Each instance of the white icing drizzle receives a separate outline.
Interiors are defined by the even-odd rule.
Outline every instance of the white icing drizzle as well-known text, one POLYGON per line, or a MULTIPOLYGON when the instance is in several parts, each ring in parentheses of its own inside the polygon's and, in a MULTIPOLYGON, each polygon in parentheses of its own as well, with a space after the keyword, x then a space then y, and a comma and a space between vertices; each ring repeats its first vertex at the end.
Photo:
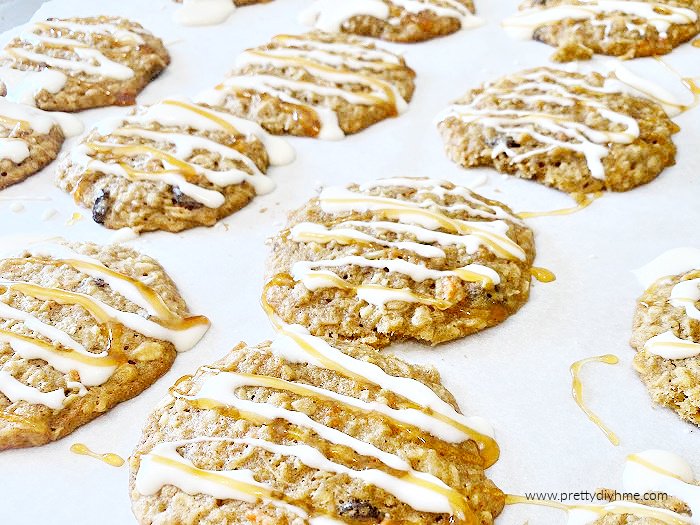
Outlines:
MULTIPOLYGON (((146 284, 109 269, 97 260, 78 253, 64 245, 47 243, 31 246, 27 251, 31 257, 49 259, 59 264, 66 264, 87 275, 101 279, 115 291, 145 310, 151 319, 118 310, 88 295, 26 283, 0 279, 0 286, 40 300, 53 300, 60 304, 79 305, 100 323, 116 322, 146 336, 172 342, 178 351, 186 351, 199 341, 208 328, 208 323, 204 321, 186 326, 176 326, 182 319, 169 309, 160 296, 146 284), (175 323, 173 329, 150 320, 157 319, 167 323, 175 323)), ((29 336, 7 329, 0 329, 0 343, 8 344, 17 355, 26 360, 40 359, 63 374, 78 373, 79 381, 66 378, 66 389, 78 390, 77 394, 59 397, 58 390, 48 393, 6 377, 0 381, 0 391, 13 401, 21 399, 33 403, 38 403, 60 410, 72 397, 85 395, 88 387, 101 385, 111 377, 120 363, 107 349, 97 353, 91 352, 78 342, 68 333, 57 327, 46 323, 30 313, 13 307, 0 300, 0 319, 19 321, 25 327, 45 339, 29 336)))
POLYGON ((142 129, 152 124, 190 128, 200 131, 224 131, 230 134, 240 134, 257 137, 269 150, 271 163, 276 164, 291 162, 295 154, 284 140, 269 135, 257 124, 212 110, 180 99, 167 99, 133 115, 118 119, 111 119, 98 126, 97 131, 105 138, 100 142, 86 142, 72 150, 70 159, 84 170, 92 170, 133 179, 159 181, 179 188, 186 195, 206 206, 215 208, 225 204, 225 196, 219 191, 202 187, 187 180, 186 175, 195 175, 203 177, 216 186, 223 187, 246 182, 252 185, 258 195, 270 192, 275 186, 271 179, 262 173, 251 159, 234 148, 202 136, 178 132, 168 132, 142 129), (242 163, 248 169, 211 170, 189 161, 197 149, 216 153, 223 159, 228 159, 242 163), (159 159, 164 168, 159 171, 147 172, 127 168, 119 159, 134 155, 143 155, 159 159), (109 136, 120 137, 134 137, 142 140, 137 143, 122 144, 108 141, 109 136), (93 155, 100 151, 108 151, 114 158, 107 162, 95 159, 93 155), (159 148, 158 144, 169 144, 174 147, 174 151, 159 148))
POLYGON ((273 49, 254 48, 243 52, 236 60, 237 68, 241 70, 247 66, 255 65, 279 69, 298 68, 318 80, 308 81, 295 80, 269 73, 236 74, 227 78, 215 88, 201 93, 197 98, 198 102, 220 107, 225 105, 226 98, 242 91, 252 91, 266 94, 287 103, 301 106, 313 110, 320 123, 318 138, 329 140, 338 140, 345 136, 339 125, 336 112, 324 102, 316 103, 308 101, 304 93, 310 93, 317 97, 339 97, 350 103, 364 105, 391 104, 398 115, 407 109, 407 104, 395 85, 376 76, 365 73, 361 69, 381 70, 397 66, 400 62, 396 56, 384 51, 364 47, 360 44, 337 43, 318 41, 311 35, 306 38, 280 35, 271 41, 280 46, 273 49), (350 86, 362 86, 362 91, 352 90, 350 86))
POLYGON ((345 266, 355 266, 367 268, 386 269, 390 273, 398 273, 408 276, 416 282, 422 282, 426 280, 436 280, 448 277, 457 277, 465 281, 471 282, 475 281, 475 277, 486 286, 492 286, 500 284, 500 277, 493 269, 477 264, 472 264, 454 270, 444 271, 430 269, 422 265, 412 263, 399 259, 369 259, 359 256, 347 256, 331 260, 303 261, 296 262, 292 267, 291 274, 295 280, 303 282, 308 289, 313 291, 322 288, 336 286, 337 275, 332 272, 318 271, 317 268, 337 268, 345 266))
POLYGON ((273 497, 271 488, 255 480, 251 471, 243 469, 233 470, 206 470, 195 467, 193 463, 180 455, 176 449, 192 443, 211 441, 235 442, 236 440, 211 438, 201 438, 197 439, 159 443, 148 454, 141 456, 141 464, 135 480, 135 487, 138 492, 145 495, 155 495, 164 485, 172 485, 190 494, 207 494, 220 499, 233 499, 252 503, 261 500, 292 513, 311 525, 340 525, 344 522, 325 516, 308 516, 307 512, 300 508, 273 497))
POLYGON ((64 87, 67 79, 65 74, 59 71, 52 69, 44 69, 39 71, 15 69, 6 65, 0 66, 0 79, 5 83, 7 90, 6 99, 31 106, 36 106, 36 97, 41 91, 45 91, 51 94, 56 94, 64 87))
POLYGON ((560 148, 571 150, 584 155, 591 176, 597 179, 605 179, 605 170, 602 161, 609 153, 611 144, 630 144, 640 136, 639 123, 630 116, 609 109, 595 94, 621 93, 617 83, 607 80, 603 87, 592 86, 583 77, 571 78, 567 72, 546 68, 542 68, 520 74, 520 81, 506 88, 490 84, 468 104, 454 104, 440 116, 440 120, 452 117, 471 125, 479 125, 511 137, 517 141, 520 136, 527 136, 543 145, 521 154, 503 141, 492 149, 492 158, 505 153, 513 164, 538 155, 545 155, 560 148), (577 104, 584 105, 601 118, 617 127, 622 127, 623 131, 610 131, 597 129, 573 119, 571 108, 577 104), (524 105, 547 104, 562 107, 562 112, 542 110, 482 107, 482 103, 491 97, 519 102, 524 105))
MULTIPOLYGON (((380 401, 369 402, 309 384, 292 382, 275 377, 223 371, 207 368, 200 369, 197 393, 193 395, 172 394, 205 409, 230 408, 240 411, 243 418, 251 416, 267 421, 282 419, 294 425, 309 429, 326 441, 352 449, 356 454, 377 459, 387 467, 405 473, 398 477, 378 469, 354 470, 332 461, 315 448, 305 445, 281 445, 257 439, 220 439, 228 442, 262 448, 276 454, 295 456, 308 467, 327 472, 344 474, 379 487, 419 511, 460 515, 467 509, 465 500, 460 494, 433 475, 417 471, 403 458, 316 421, 303 412, 283 408, 268 402, 247 400, 236 395, 237 389, 244 387, 261 387, 292 392, 299 395, 325 400, 369 413, 379 413, 399 422, 422 430, 451 443, 459 443, 473 438, 490 439, 492 428, 480 418, 467 418, 443 401, 428 387, 416 380, 388 375, 379 367, 344 354, 299 326, 287 326, 272 345, 273 353, 291 363, 304 363, 338 371, 342 374, 362 374, 363 380, 404 397, 420 408, 395 409, 380 401), (314 350, 322 353, 323 362, 313 355, 314 350)), ((152 494, 176 478, 170 476, 164 479, 163 474, 150 460, 142 464, 138 474, 146 481, 136 489, 145 494, 152 494)), ((188 491, 185 485, 175 482, 176 486, 188 491)), ((224 497, 210 491, 205 492, 216 497, 224 497)), ((215 441, 219 438, 200 438, 215 441)))
MULTIPOLYGON (((668 251, 634 272, 641 284, 646 288, 650 287, 660 279, 676 276, 694 270, 700 270, 700 249, 694 248, 679 248, 668 251)), ((683 359, 700 356, 700 342, 680 338, 671 329, 649 339, 644 345, 644 349, 665 359, 683 359)), ((700 298, 700 278, 695 278, 682 281, 673 286, 669 298, 669 302, 672 306, 684 309, 687 316, 692 319, 700 321, 700 312, 696 305, 700 298)))
POLYGON ((378 0, 316 0, 313 4, 302 11, 299 16, 300 23, 327 32, 339 32, 347 21, 356 16, 369 16, 394 23, 398 19, 390 17, 390 6, 399 7, 409 13, 415 14, 429 10, 433 16, 455 18, 459 21, 463 29, 482 25, 483 21, 477 17, 463 4, 457 0, 392 0, 388 1, 378 0))
MULTIPOLYGON (((325 213, 336 215, 354 212, 372 212, 382 214, 388 220, 342 221, 330 228, 320 224, 307 222, 294 225, 289 232, 289 240, 301 243, 313 242, 323 244, 334 242, 343 245, 362 244, 380 246, 408 251, 425 258, 445 258, 444 246, 462 246, 468 254, 473 255, 483 246, 500 258, 523 261, 527 259, 524 250, 506 235, 510 227, 507 222, 495 217, 511 217, 504 209, 489 207, 464 188, 442 186, 443 182, 424 179, 397 178, 380 180, 364 184, 356 191, 340 187, 323 188, 319 197, 319 205, 325 213), (367 195, 369 188, 406 187, 416 190, 417 195, 424 195, 425 199, 418 203, 402 199, 367 195), (451 218, 442 211, 460 210, 490 220, 472 221, 451 218), (443 198, 448 195, 458 196, 470 203, 447 206, 439 204, 431 195, 443 198), (383 237, 387 234, 412 236, 407 240, 390 240, 383 237)), ((302 282, 306 288, 312 291, 324 288, 338 288, 354 291, 358 298, 372 305, 383 307, 391 301, 429 304, 442 309, 451 306, 444 301, 413 293, 409 288, 396 289, 376 284, 351 285, 326 268, 337 268, 348 266, 381 269, 406 275, 416 282, 454 277, 470 282, 479 282, 487 288, 500 284, 500 276, 491 268, 478 264, 469 264, 464 267, 440 271, 401 259, 383 259, 373 256, 351 255, 330 260, 302 261, 295 262, 290 272, 294 280, 302 282)))
MULTIPOLYGON (((462 441, 473 437, 464 432, 464 428, 471 428, 483 436, 493 437, 493 428, 482 418, 465 416, 456 411, 451 405, 445 402, 431 389, 419 381, 409 378, 389 375, 377 365, 350 356, 335 348, 323 339, 312 335, 301 325, 284 325, 279 328, 279 335, 272 343, 270 349, 278 356, 292 363, 302 363, 322 368, 338 371, 344 375, 360 377, 365 381, 402 397, 443 417, 448 421, 455 422, 461 427, 462 441)), ((447 441, 453 441, 445 436, 440 436, 447 441)))
POLYGON ((694 24, 697 20, 697 13, 691 9, 672 6, 665 2, 652 2, 625 0, 580 0, 575 3, 565 3, 547 7, 535 7, 523 10, 511 17, 503 21, 502 25, 509 34, 516 38, 527 39, 532 37, 534 32, 540 27, 567 19, 578 20, 590 20, 615 13, 619 13, 636 18, 645 20, 646 24, 653 26, 659 33, 662 39, 666 37, 666 33, 672 24, 694 24))
MULTIPOLYGON (((36 287, 42 294, 53 295, 56 291, 64 295, 76 304, 81 300, 90 304, 112 321, 123 325, 146 336, 171 342, 178 351, 186 351, 193 347, 208 329, 208 325, 197 325, 181 330, 171 329, 134 313, 124 312, 86 294, 31 285, 36 287)), ((0 278, 0 285, 15 290, 21 283, 0 278)))
POLYGON ((692 247, 683 247, 670 250, 662 254, 647 264, 638 269, 633 272, 643 288, 647 288, 654 284, 660 278, 679 275, 695 269, 700 269, 700 249, 692 247))
POLYGON ((30 156, 29 142, 25 139, 16 136, 16 131, 33 132, 42 135, 49 134, 53 126, 58 126, 65 136, 72 136, 82 131, 82 124, 76 117, 61 113, 57 114, 49 113, 27 105, 14 102, 3 96, 0 100, 0 127, 10 130, 10 137, 0 138, 0 159, 8 159, 18 165, 30 156))
POLYGON ((700 311, 695 304, 700 300, 700 278, 696 278, 683 281, 675 285, 671 291, 670 302, 673 306, 685 309, 686 315, 692 319, 700 320, 700 311))
POLYGON ((9 373, 0 369, 0 392, 6 396, 12 403, 22 400, 26 401, 32 404, 38 404, 46 406, 53 409, 61 409, 66 398, 65 393, 63 389, 58 389, 48 392, 43 392, 33 387, 28 386, 16 379, 9 373))
MULTIPOLYGON (((274 404, 244 400, 237 397, 234 392, 238 388, 246 386, 255 386, 255 380, 226 372, 222 372, 206 377, 202 382, 198 394, 185 399, 198 400, 211 400, 226 406, 234 407, 242 411, 258 415, 270 420, 283 419, 295 425, 311 429, 324 439, 334 444, 349 447, 360 455, 374 457, 390 468, 408 473, 412 477, 426 481, 442 490, 450 488, 434 476, 413 470, 408 463, 397 455, 385 452, 375 446, 355 438, 340 431, 317 422, 304 413, 278 407, 274 404)), ((434 490, 426 489, 424 494, 418 494, 420 487, 414 483, 405 482, 398 490, 391 490, 399 479, 391 476, 394 480, 388 484, 386 478, 379 486, 418 510, 429 512, 452 512, 449 501, 434 490), (412 501, 408 496, 411 486, 415 497, 419 497, 418 501, 412 501), (435 498, 439 498, 441 506, 436 508, 435 498), (404 494, 407 499, 402 499, 404 494)), ((341 465, 329 468, 332 462, 327 460, 322 465, 306 464, 310 467, 335 472, 346 473, 341 465)), ((380 482, 377 469, 363 471, 376 481, 380 482)), ((352 476, 370 482, 356 470, 352 476)), ((316 449, 311 449, 324 458, 316 449)))
POLYGON ((236 9, 234 0, 183 0, 182 5, 173 15, 173 20, 177 23, 184 26, 199 26, 219 24, 225 22, 236 9))
MULTIPOLYGON (((17 37, 22 41, 34 45, 35 49, 31 50, 18 46, 6 48, 2 53, 2 57, 12 61, 0 67, 0 78, 7 85, 7 99, 32 106, 36 105, 36 97, 42 90, 54 95, 63 89, 67 81, 68 75, 83 73, 88 75, 119 80, 127 80, 134 76, 134 71, 125 65, 107 58, 98 48, 91 46, 79 38, 67 36, 51 36, 48 31, 80 33, 89 37, 105 37, 113 39, 116 44, 141 45, 144 41, 138 32, 120 27, 116 24, 106 23, 97 23, 93 24, 58 20, 47 20, 36 23, 17 37), (16 64, 21 61, 44 65, 40 71, 22 70, 16 64), (51 55, 50 49, 61 48, 73 54, 72 58, 62 58, 51 55)), ((76 121, 70 122, 68 116, 59 117, 66 126, 73 130, 78 128, 76 121)), ((80 133, 80 130, 69 135, 80 133)))
POLYGON ((651 338, 644 344, 644 349, 651 353, 667 359, 684 359, 700 355, 700 344, 693 341, 682 339, 669 330, 651 338))

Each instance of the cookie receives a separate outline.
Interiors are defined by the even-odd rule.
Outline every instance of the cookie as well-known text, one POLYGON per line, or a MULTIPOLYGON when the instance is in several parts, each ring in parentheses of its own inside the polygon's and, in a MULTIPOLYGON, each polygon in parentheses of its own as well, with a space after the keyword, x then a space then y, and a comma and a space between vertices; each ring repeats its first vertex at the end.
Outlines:
POLYGON ((448 182, 429 179, 395 178, 346 187, 328 187, 289 217, 288 227, 273 240, 264 299, 283 321, 306 326, 314 335, 354 339, 381 348, 395 340, 413 339, 434 345, 464 336, 498 324, 521 307, 528 298, 534 249, 532 232, 503 205, 448 182))
POLYGON ((0 260, 0 450, 39 445, 59 439, 118 404, 139 394, 169 369, 178 351, 187 350, 194 346, 208 328, 207 318, 189 315, 175 285, 157 262, 126 247, 51 243, 30 246, 19 254, 0 260))
POLYGON ((4 98, 0 98, 0 190, 24 180, 47 165, 57 157, 64 140, 64 134, 60 125, 48 114, 34 108, 11 102, 4 98))
POLYGON ((626 191, 650 181, 675 162, 676 149, 671 136, 679 130, 660 106, 651 100, 627 94, 625 85, 613 78, 594 73, 586 75, 548 68, 536 68, 509 75, 470 91, 446 110, 439 118, 438 126, 449 158, 466 168, 492 166, 501 172, 536 181, 566 192, 626 191))
POLYGON ((131 115, 105 121, 85 136, 81 143, 62 158, 57 170, 56 181, 59 187, 72 194, 77 203, 92 210, 93 221, 112 229, 129 227, 138 232, 160 230, 175 232, 202 225, 210 226, 244 206, 257 194, 268 193, 275 185, 265 173, 269 164, 277 165, 292 162, 295 153, 282 139, 270 136, 256 123, 192 103, 184 99, 171 98, 154 105, 135 109, 131 115))
POLYGON ((671 251, 661 256, 638 272, 641 281, 647 288, 637 302, 631 345, 637 351, 633 364, 648 389, 653 401, 676 411, 682 419, 700 426, 700 249, 685 248, 671 251))
POLYGON ((239 55, 234 71, 218 86, 199 95, 197 101, 255 121, 273 134, 286 134, 335 140, 359 131, 386 118, 396 116, 404 111, 413 94, 415 74, 398 55, 378 48, 355 37, 313 32, 298 36, 277 35, 269 44, 248 50, 239 55))
POLYGON ((133 105, 139 92, 168 65, 170 58, 162 42, 138 24, 123 18, 101 16, 84 18, 52 19, 34 23, 8 43, 0 56, 0 79, 8 86, 8 95, 11 99, 47 110, 74 111, 112 105, 133 105))
POLYGON ((498 448, 489 425, 483 419, 464 417, 434 369, 415 366, 357 343, 337 343, 333 346, 298 327, 285 327, 277 340, 252 347, 240 344, 218 362, 178 381, 147 420, 142 439, 130 459, 132 508, 139 524, 217 523, 274 525, 312 523, 418 523, 491 524, 504 507, 504 494, 484 475, 484 469, 498 458, 498 448))
POLYGON ((475 10, 472 0, 316 0, 313 4, 304 10, 299 17, 301 23, 326 32, 340 32, 384 39, 390 41, 407 43, 418 42, 454 33, 464 28, 476 27, 483 23, 475 14, 475 10))
POLYGON ((649 1, 577 0, 527 0, 520 5, 520 12, 502 22, 503 28, 517 38, 534 39, 558 48, 552 60, 563 62, 591 58, 594 53, 630 58, 662 55, 668 53, 700 32, 700 0, 649 1))

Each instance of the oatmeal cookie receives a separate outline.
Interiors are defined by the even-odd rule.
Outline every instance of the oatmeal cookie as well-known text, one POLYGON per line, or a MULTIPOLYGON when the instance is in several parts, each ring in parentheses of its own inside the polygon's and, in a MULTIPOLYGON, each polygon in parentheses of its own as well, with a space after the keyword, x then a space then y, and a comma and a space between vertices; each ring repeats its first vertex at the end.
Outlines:
POLYGON ((434 369, 416 366, 358 343, 336 343, 335 347, 298 326, 282 328, 278 340, 251 347, 241 343, 220 361, 178 381, 147 420, 142 439, 130 459, 132 508, 139 524, 212 523, 278 525, 313 523, 352 523, 491 524, 504 506, 504 495, 485 475, 483 470, 497 459, 498 448, 484 419, 463 416, 434 369))
POLYGON ((662 55, 670 52, 679 45, 691 39, 700 32, 700 0, 637 1, 585 0, 527 0, 521 4, 519 13, 504 21, 503 25, 508 32, 519 38, 532 38, 558 48, 552 59, 561 62, 591 58, 594 53, 630 58, 662 55))
POLYGON ((274 188, 274 183, 265 174, 269 164, 277 165, 293 161, 294 153, 283 139, 270 136, 256 123, 192 103, 184 99, 171 98, 151 106, 137 108, 131 115, 103 122, 87 135, 80 144, 62 158, 57 170, 57 185, 72 195, 77 203, 92 210, 93 221, 112 229, 129 227, 138 232, 157 230, 175 232, 202 225, 210 226, 244 206, 257 194, 267 193, 274 188))
POLYGON ((300 14, 300 21, 304 24, 326 32, 340 32, 378 38, 385 40, 404 43, 419 42, 454 33, 460 29, 474 27, 483 23, 476 15, 473 0, 316 0, 300 14))
POLYGON ((54 243, 32 245, 16 255, 0 260, 0 450, 39 445, 59 439, 118 404, 139 394, 170 368, 177 352, 193 347, 208 328, 207 318, 188 316, 186 306, 175 285, 157 262, 126 247, 116 246, 103 247, 92 244, 54 243))
POLYGON ((447 154, 450 159, 466 168, 492 166, 501 172, 536 181, 566 192, 626 191, 650 181, 675 162, 676 149, 671 136, 679 130, 659 105, 648 99, 629 95, 617 80, 594 73, 586 75, 548 68, 537 68, 509 75, 470 91, 445 111, 439 119, 438 129, 442 136, 447 154))
POLYGON ((74 111, 112 105, 133 105, 139 92, 168 65, 170 57, 162 42, 138 24, 123 18, 101 16, 82 18, 54 19, 34 23, 8 43, 0 56, 0 79, 7 84, 9 97, 19 102, 37 106, 42 109, 57 111, 74 111))
POLYGON ((682 419, 700 426, 700 249, 679 249, 667 253, 648 265, 653 270, 644 273, 643 284, 648 287, 637 302, 631 345, 637 351, 633 364, 648 389, 653 401, 676 411, 682 419))
POLYGON ((434 345, 468 335, 500 323, 520 308, 528 299, 534 250, 533 233, 503 205, 448 182, 429 179, 396 178, 375 181, 347 188, 329 187, 290 216, 288 227, 274 239, 264 300, 284 322, 302 324, 315 335, 354 339, 379 348, 397 340, 414 339, 434 345))
POLYGON ((346 134, 355 133, 386 118, 396 116, 405 110, 413 94, 415 74, 398 55, 381 49, 352 36, 314 32, 298 36, 278 35, 268 44, 248 50, 239 55, 235 69, 220 85, 199 95, 197 101, 255 121, 272 133, 332 139, 340 139, 346 134))
POLYGON ((56 158, 63 143, 64 137, 63 129, 50 115, 34 108, 9 101, 4 98, 0 98, 0 190, 22 181, 43 168, 56 158))

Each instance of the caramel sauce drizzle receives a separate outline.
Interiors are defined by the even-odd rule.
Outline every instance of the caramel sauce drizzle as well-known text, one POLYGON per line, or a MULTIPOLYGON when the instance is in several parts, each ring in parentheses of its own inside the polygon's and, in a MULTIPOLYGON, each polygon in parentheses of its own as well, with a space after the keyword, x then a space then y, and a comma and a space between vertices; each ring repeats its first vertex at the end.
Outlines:
MULTIPOLYGON (((420 478, 410 472, 402 472, 398 476, 406 481, 438 493, 446 497, 458 516, 463 519, 467 519, 469 524, 478 525, 476 519, 465 496, 450 487, 445 488, 429 481, 420 478)), ((238 409, 211 399, 190 399, 178 392, 174 397, 184 400, 190 405, 196 408, 206 410, 213 410, 224 416, 247 421, 258 426, 269 424, 273 421, 258 414, 238 409)), ((241 374, 239 375, 255 377, 258 381, 270 383, 266 387, 281 390, 288 390, 303 396, 308 396, 322 399, 326 399, 319 393, 306 389, 301 385, 287 382, 278 378, 267 376, 255 376, 251 374, 241 374)), ((334 455, 343 456, 345 460, 355 464, 356 458, 354 454, 340 453, 341 445, 331 445, 334 455)), ((291 437, 295 436, 303 442, 303 435, 290 424, 291 428, 284 432, 291 437)), ((393 425, 403 429, 407 425, 397 421, 386 416, 393 425)), ((169 466, 175 466, 175 461, 164 458, 169 466)), ((187 473, 199 475, 200 468, 196 474, 188 469, 187 473)), ((415 408, 419 405, 410 404, 415 408)))
POLYGON ((353 95, 359 96, 374 104, 390 104, 394 109, 392 116, 397 115, 396 104, 396 98, 393 91, 387 82, 372 78, 357 71, 345 68, 340 69, 331 67, 309 59, 301 57, 292 57, 277 55, 274 54, 274 49, 268 51, 256 50, 248 50, 246 53, 274 60, 277 60, 301 67, 313 75, 313 70, 317 70, 323 73, 338 74, 348 74, 363 78, 356 82, 368 85, 383 92, 386 98, 370 94, 352 91, 353 95))
POLYGON ((129 145, 89 142, 85 145, 95 152, 110 155, 112 160, 141 155, 146 155, 153 159, 175 166, 173 170, 164 169, 156 171, 147 171, 138 170, 122 162, 117 162, 132 180, 147 175, 152 175, 172 173, 180 174, 189 182, 194 182, 198 175, 197 171, 193 164, 179 159, 163 151, 147 145, 129 145))
MULTIPOLYGON (((373 384, 370 379, 355 373, 329 358, 308 343, 298 334, 285 328, 285 326, 266 299, 266 290, 277 283, 276 278, 283 279, 284 277, 278 276, 267 283, 261 301, 263 309, 267 314, 276 331, 289 337, 307 353, 317 360, 326 368, 363 384, 373 384)), ((485 469, 494 464, 500 456, 500 450, 496 441, 489 436, 482 434, 471 428, 442 414, 438 413, 427 407, 420 406, 404 398, 404 400, 408 405, 429 415, 461 431, 472 438, 479 446, 480 454, 485 462, 485 469)))
POLYGON ((545 268, 539 267, 532 267, 530 270, 532 276, 538 281, 542 283, 550 283, 556 281, 556 275, 551 271, 545 268))
POLYGON ((605 425, 600 418, 587 407, 583 399, 583 387, 580 378, 580 370, 587 364, 594 362, 598 362, 613 365, 619 363, 619 358, 611 354, 597 356, 583 359, 572 364, 570 370, 572 377, 572 394, 576 402, 581 409, 593 423, 597 425, 613 445, 618 446, 620 443, 618 436, 605 425))
POLYGON ((579 193, 574 193, 570 194, 577 204, 576 206, 562 209, 547 211, 523 212, 518 213, 517 216, 523 219, 531 218, 557 216, 569 215, 580 211, 588 207, 596 200, 603 196, 603 192, 596 192, 591 194, 579 193))
POLYGON ((226 120, 206 110, 202 107, 180 101, 168 99, 161 102, 162 104, 176 106, 185 109, 205 118, 215 123, 233 135, 240 135, 240 131, 226 120))
POLYGON ((85 445, 81 443, 75 443, 70 448, 71 452, 78 455, 83 455, 97 459, 113 467, 120 467, 124 465, 125 461, 123 458, 116 454, 112 453, 106 453, 102 454, 96 453, 91 450, 85 445))
POLYGON ((17 127, 22 131, 27 131, 32 129, 31 124, 27 121, 19 119, 15 119, 4 115, 0 115, 0 125, 10 129, 17 127))

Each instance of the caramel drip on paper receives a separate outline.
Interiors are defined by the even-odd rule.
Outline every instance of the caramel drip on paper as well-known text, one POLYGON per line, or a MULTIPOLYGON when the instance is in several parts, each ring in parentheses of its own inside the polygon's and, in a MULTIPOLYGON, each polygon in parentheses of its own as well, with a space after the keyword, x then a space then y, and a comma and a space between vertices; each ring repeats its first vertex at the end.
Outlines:
POLYGON ((548 211, 522 212, 517 214, 521 219, 556 216, 569 215, 580 211, 586 208, 603 195, 603 192, 596 192, 591 194, 575 193, 570 194, 577 204, 575 207, 572 207, 548 211))
POLYGON ((113 467, 120 467, 124 465, 125 461, 121 456, 113 453, 104 453, 102 454, 96 453, 91 450, 85 445, 81 443, 75 443, 70 447, 70 451, 75 454, 87 456, 101 461, 113 467))
POLYGON ((580 370, 587 364, 597 362, 613 365, 619 363, 619 358, 611 354, 587 358, 576 362, 571 365, 570 369, 572 377, 572 394, 576 402, 591 421, 598 426, 612 444, 618 446, 620 443, 618 436, 605 425, 600 418, 587 407, 583 399, 583 387, 580 378, 580 370))
POLYGON ((539 267, 531 267, 530 271, 533 277, 538 281, 542 283, 550 283, 556 281, 556 275, 548 269, 539 267))

